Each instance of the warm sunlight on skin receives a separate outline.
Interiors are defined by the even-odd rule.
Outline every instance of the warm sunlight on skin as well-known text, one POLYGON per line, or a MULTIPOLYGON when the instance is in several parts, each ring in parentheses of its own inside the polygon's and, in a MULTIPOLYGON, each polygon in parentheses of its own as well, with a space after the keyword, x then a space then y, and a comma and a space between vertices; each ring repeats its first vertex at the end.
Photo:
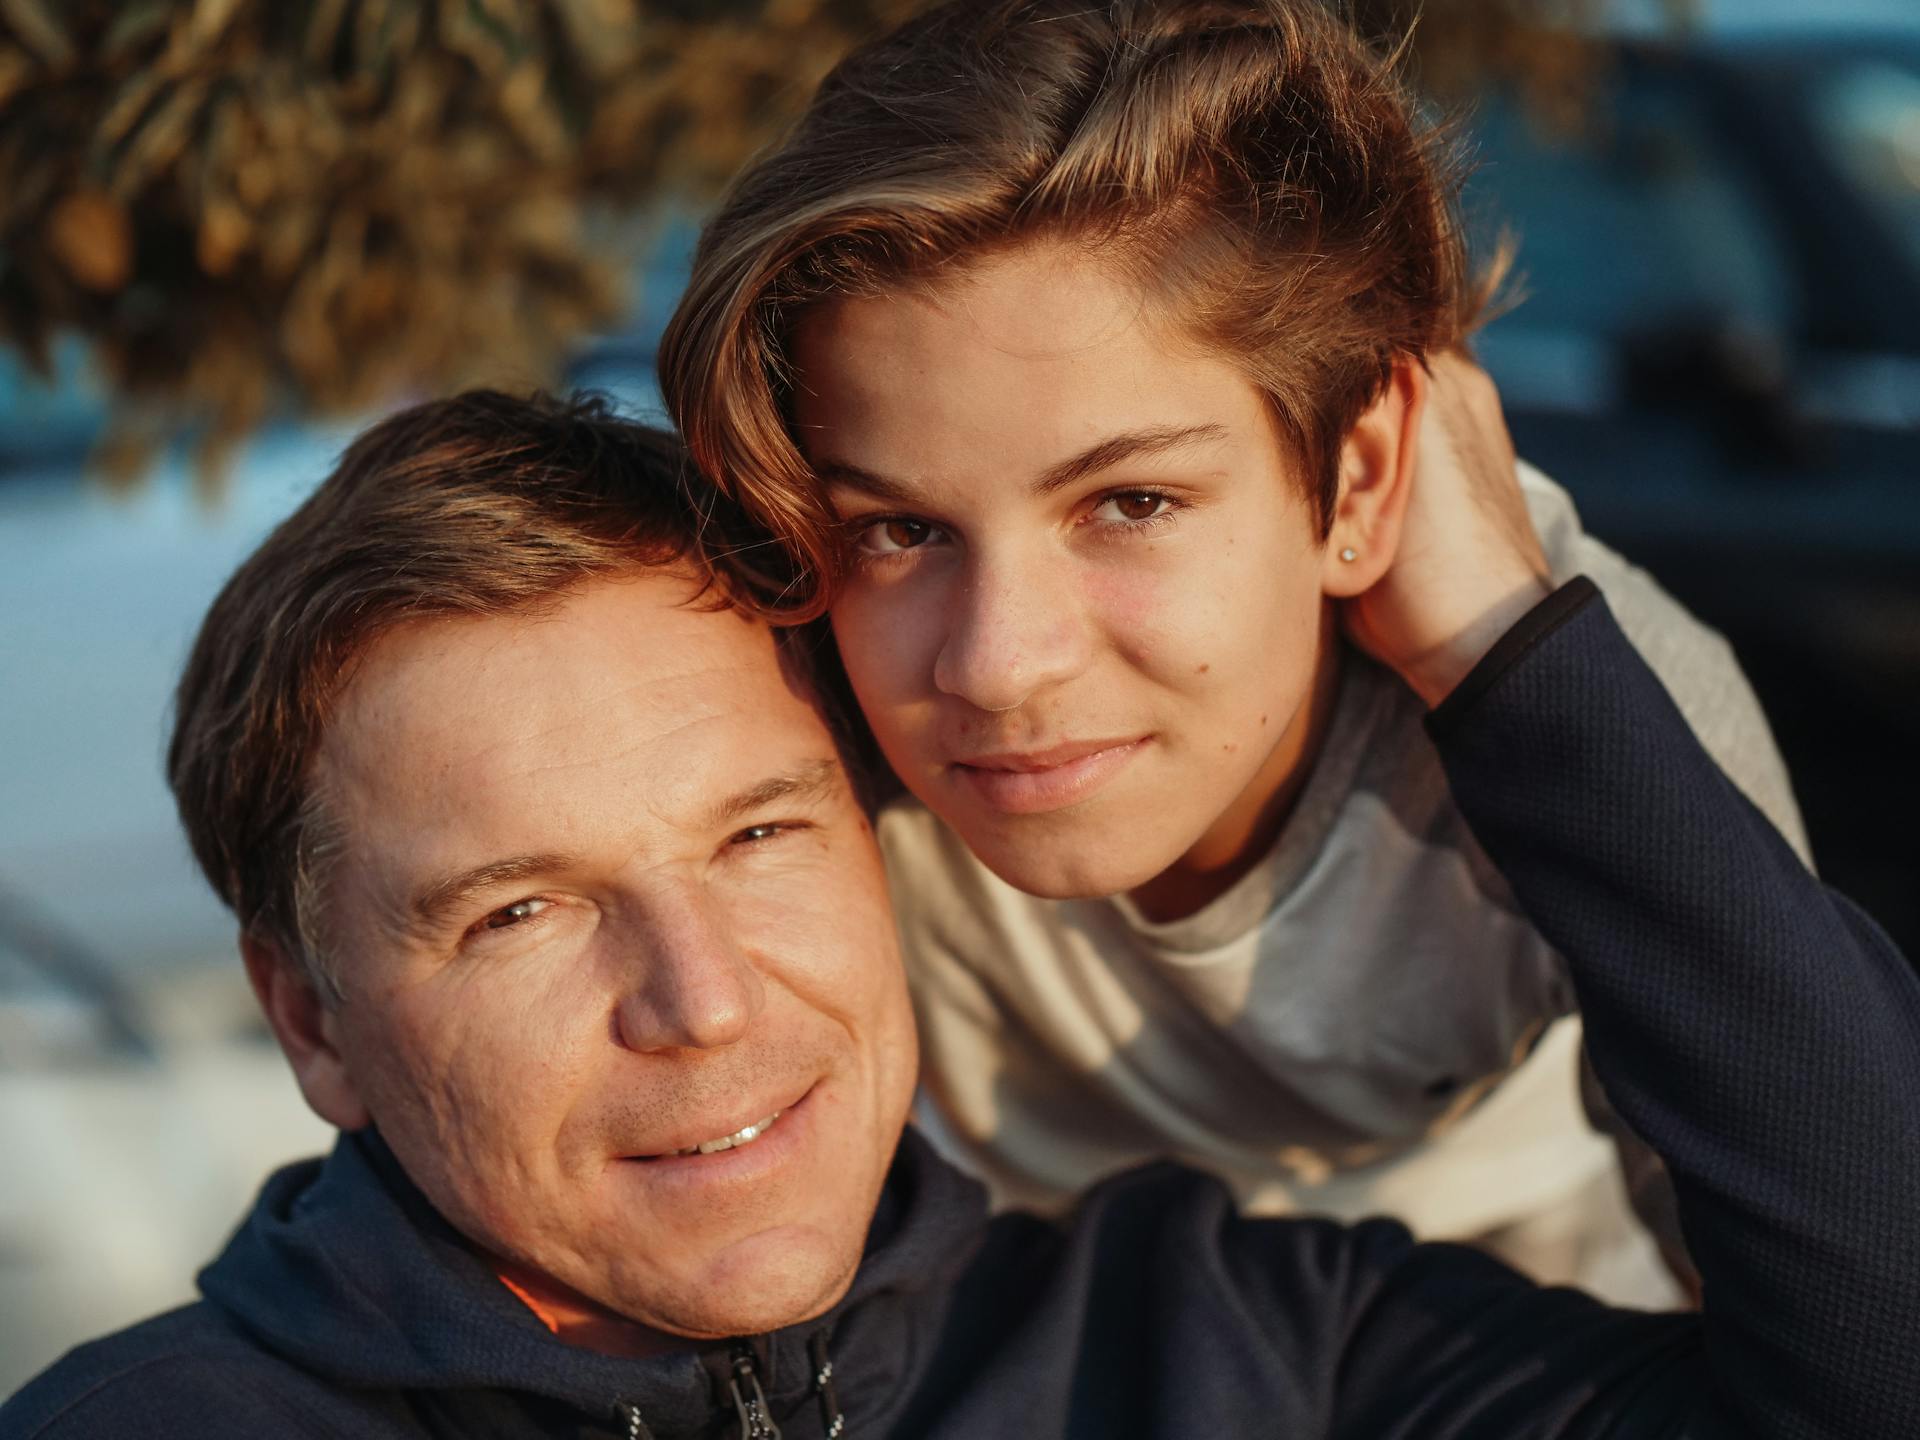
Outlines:
POLYGON ((851 681, 885 754, 903 781, 1003 879, 1036 895, 1064 898, 1132 892, 1150 915, 1188 914, 1225 889, 1271 842, 1312 757, 1336 681, 1331 594, 1351 594, 1387 566, 1398 512, 1380 475, 1397 474, 1398 423, 1408 411, 1396 389, 1366 420, 1344 463, 1353 485, 1330 547, 1321 545, 1306 498, 1262 397, 1227 360, 1176 340, 1143 315, 1139 294, 1068 250, 1045 246, 986 260, 937 286, 832 302, 804 317, 795 338, 797 435, 855 538, 856 561, 831 617, 851 681), (1334 557, 1349 542, 1366 548, 1357 567, 1334 557))
MULTIPOLYGON (((428 1199, 544 1305, 573 1323, 613 1315, 677 1336, 752 1334, 819 1314, 849 1283, 908 1107, 918 1056, 877 851, 823 722, 782 671, 769 630, 736 615, 689 608, 684 577, 655 572, 586 584, 547 616, 436 620, 401 626, 371 647, 346 690, 319 757, 318 780, 346 840, 326 898, 343 1002, 326 1013, 305 1010, 284 974, 267 1005, 314 1108, 347 1129, 372 1120, 428 1199), (677 1155, 776 1115, 777 1122, 733 1149, 677 1155)), ((615 1325, 586 1333, 600 1349, 645 1348, 615 1325)))

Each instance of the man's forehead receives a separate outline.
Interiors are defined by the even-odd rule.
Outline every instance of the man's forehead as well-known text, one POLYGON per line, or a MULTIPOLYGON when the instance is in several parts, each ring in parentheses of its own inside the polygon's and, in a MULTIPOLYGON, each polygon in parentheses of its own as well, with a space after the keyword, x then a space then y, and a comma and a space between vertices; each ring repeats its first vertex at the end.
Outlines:
POLYGON ((411 824, 461 814, 484 817, 491 804, 592 801, 598 786, 602 800, 672 810, 696 808, 710 786, 737 784, 757 767, 795 763, 819 748, 825 729, 783 669, 767 628, 735 613, 686 606, 686 587, 644 578, 591 583, 542 614, 421 622, 401 627, 371 646, 345 692, 322 746, 319 770, 326 787, 411 824))

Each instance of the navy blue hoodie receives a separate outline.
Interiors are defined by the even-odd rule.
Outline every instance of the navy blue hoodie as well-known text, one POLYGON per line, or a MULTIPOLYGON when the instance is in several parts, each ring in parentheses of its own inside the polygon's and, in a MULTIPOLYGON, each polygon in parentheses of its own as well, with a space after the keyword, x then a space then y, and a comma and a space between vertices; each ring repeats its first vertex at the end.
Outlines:
POLYGON ((1769 1440, 1894 1440, 1920 1428, 1920 978, 1869 920, 1820 885, 1708 759, 1589 585, 1576 580, 1529 615, 1429 720, 1460 807, 1534 921, 1571 964, 1595 1065, 1619 1113, 1668 1159, 1706 1298, 1701 1315, 1613 1311, 1571 1291, 1541 1289, 1475 1251, 1413 1242, 1398 1224, 1241 1219, 1218 1182, 1175 1166, 1153 1166, 1096 1189, 1067 1224, 985 1215, 981 1193, 910 1132, 901 1143, 853 1290, 832 1312, 790 1330, 645 1361, 593 1355, 555 1339, 421 1197, 373 1133, 344 1137, 330 1158, 281 1171, 227 1251, 201 1276, 203 1301, 74 1352, 0 1410, 0 1439, 280 1437, 817 1437, 1347 1437, 1358 1440, 1757 1436, 1769 1440))

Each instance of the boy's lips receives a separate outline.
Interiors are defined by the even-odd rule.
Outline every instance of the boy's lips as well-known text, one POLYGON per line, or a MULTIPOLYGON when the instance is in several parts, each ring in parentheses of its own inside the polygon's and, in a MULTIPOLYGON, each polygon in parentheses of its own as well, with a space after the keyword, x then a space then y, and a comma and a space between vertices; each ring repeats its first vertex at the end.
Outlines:
POLYGON ((986 753, 950 765, 956 780, 992 808, 1008 814, 1035 814, 1066 807, 1091 797, 1143 750, 1151 737, 1125 737, 1062 744, 1035 751, 986 753))

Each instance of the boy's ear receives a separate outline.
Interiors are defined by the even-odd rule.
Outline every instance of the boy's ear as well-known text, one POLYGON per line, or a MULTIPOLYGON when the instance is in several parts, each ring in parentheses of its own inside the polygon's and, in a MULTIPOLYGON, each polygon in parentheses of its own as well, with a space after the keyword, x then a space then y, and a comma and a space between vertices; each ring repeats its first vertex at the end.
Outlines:
POLYGON ((275 1036, 287 1058, 307 1104, 318 1116, 346 1132, 370 1125, 372 1117, 359 1096, 338 1045, 338 1010, 323 999, 304 965, 275 941, 243 932, 240 947, 251 987, 275 1036))
POLYGON ((1386 573, 1397 553, 1418 455, 1418 438, 1431 380, 1420 360, 1405 355, 1396 360, 1384 390, 1348 432, 1339 458, 1340 482, 1333 522, 1323 553, 1322 589, 1329 597, 1345 599, 1366 591, 1386 573))

